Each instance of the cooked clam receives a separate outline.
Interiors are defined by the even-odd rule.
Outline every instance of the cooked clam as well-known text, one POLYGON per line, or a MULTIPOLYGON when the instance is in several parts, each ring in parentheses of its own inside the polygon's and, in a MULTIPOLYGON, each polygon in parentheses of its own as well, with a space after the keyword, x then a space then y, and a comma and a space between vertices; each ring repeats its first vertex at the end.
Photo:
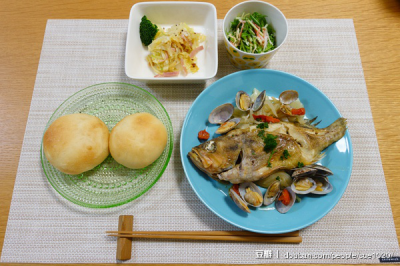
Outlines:
POLYGON ((295 116, 292 113, 292 107, 291 107, 288 105, 283 104, 282 106, 281 104, 280 111, 283 113, 288 116, 295 116))
POLYGON ((316 183, 316 187, 314 191, 310 192, 314 194, 319 194, 321 195, 330 193, 333 189, 333 187, 329 181, 327 177, 319 176, 315 176, 317 177, 313 177, 313 179, 316 183))
POLYGON ((324 166, 316 164, 312 164, 314 165, 307 166, 309 167, 317 170, 316 175, 328 176, 333 175, 333 172, 328 168, 324 166))
POLYGON ((276 180, 278 181, 274 181, 268 188, 267 191, 264 196, 264 202, 263 200, 264 205, 269 205, 273 203, 280 193, 280 181, 276 180))
MULTIPOLYGON (((293 190, 289 187, 288 187, 283 190, 285 190, 289 193, 290 199, 289 203, 286 206, 283 201, 279 200, 279 197, 275 202, 275 207, 277 211, 283 214, 289 211, 294 204, 296 199, 296 195, 293 190)), ((281 192, 284 193, 284 191, 281 192)))
POLYGON ((292 185, 291 184, 291 189, 297 194, 306 194, 310 193, 315 190, 317 186, 315 181, 312 178, 308 177, 300 177, 294 179, 292 185))
POLYGON ((233 118, 221 124, 221 126, 217 129, 215 133, 219 134, 223 134, 231 130, 236 127, 239 123, 241 119, 239 118, 233 118))
POLYGON ((279 97, 280 102, 284 105, 288 105, 293 102, 297 100, 299 96, 297 91, 293 90, 286 90, 281 93, 279 97))
POLYGON ((259 110, 263 107, 266 95, 266 91, 265 90, 261 92, 254 101, 254 102, 251 108, 253 112, 255 112, 259 110))
POLYGON ((236 100, 235 98, 237 108, 242 111, 249 111, 252 106, 252 102, 250 97, 247 93, 243 91, 239 91, 236 95, 236 100))
POLYGON ((297 168, 295 170, 292 174, 292 178, 297 178, 307 176, 314 176, 316 172, 317 174, 317 169, 311 167, 305 166, 307 167, 297 168))
POLYGON ((252 206, 257 207, 261 206, 263 202, 263 199, 262 194, 260 190, 254 183, 250 182, 246 182, 241 184, 240 183, 239 189, 240 195, 245 201, 247 203, 252 206))
POLYGON ((234 107, 232 104, 228 103, 226 103, 215 108, 210 114, 208 119, 211 124, 221 124, 229 120, 232 115, 234 111, 234 107))
POLYGON ((248 205, 235 190, 231 187, 229 190, 229 195, 231 198, 240 209, 249 213, 250 213, 250 208, 249 210, 248 205))

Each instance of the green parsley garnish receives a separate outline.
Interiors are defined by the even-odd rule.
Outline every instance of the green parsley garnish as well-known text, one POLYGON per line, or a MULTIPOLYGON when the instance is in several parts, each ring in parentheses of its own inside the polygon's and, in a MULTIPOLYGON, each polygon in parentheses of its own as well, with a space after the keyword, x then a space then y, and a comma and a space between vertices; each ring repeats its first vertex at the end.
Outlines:
POLYGON ((277 175, 276 180, 280 181, 280 177, 278 176, 277 175))
POLYGON ((304 164, 302 162, 298 162, 297 167, 300 168, 304 167, 304 164))
POLYGON ((271 134, 264 135, 265 131, 262 129, 258 132, 258 136, 263 139, 264 145, 264 151, 268 153, 268 152, 272 152, 271 153, 267 162, 267 166, 270 167, 271 167, 271 165, 270 161, 272 157, 272 155, 277 151, 273 150, 277 147, 278 144, 276 140, 277 136, 275 136, 271 134))
POLYGON ((288 158, 290 155, 288 151, 289 150, 284 150, 282 155, 280 157, 281 160, 288 159, 288 158))
POLYGON ((257 125, 257 128, 262 129, 270 127, 269 126, 267 122, 263 122, 265 123, 261 123, 257 125))
POLYGON ((264 151, 269 152, 276 148, 277 144, 278 144, 276 140, 277 136, 276 136, 269 134, 268 133, 266 137, 264 137, 264 142, 265 146, 264 147, 264 151))
POLYGON ((278 137, 271 134, 264 135, 265 131, 262 129, 258 132, 258 136, 263 139, 264 145, 264 151, 267 152, 271 152, 277 145, 277 143, 276 138, 278 137))
POLYGON ((296 202, 299 203, 301 202, 301 198, 297 195, 296 196, 296 202))
POLYGON ((273 150, 270 154, 270 155, 267 161, 267 165, 268 167, 272 167, 271 163, 270 162, 271 159, 273 155, 276 151, 277 150, 273 150))

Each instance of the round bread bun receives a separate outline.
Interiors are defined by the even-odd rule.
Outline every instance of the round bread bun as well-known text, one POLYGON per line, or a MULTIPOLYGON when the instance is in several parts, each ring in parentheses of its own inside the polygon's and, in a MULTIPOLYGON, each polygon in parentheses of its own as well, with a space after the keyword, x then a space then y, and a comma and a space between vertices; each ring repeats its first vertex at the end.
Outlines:
POLYGON ((109 146, 112 157, 119 163, 131 169, 138 169, 146 167, 155 161, 162 153, 166 146, 168 136, 166 128, 160 120, 154 116, 148 113, 137 113, 128 116, 121 120, 111 131, 109 146))
POLYGON ((74 175, 79 174, 92 169, 104 161, 109 154, 109 150, 108 146, 109 140, 109 132, 107 126, 98 118, 91 115, 78 113, 67 115, 60 117, 53 122, 46 131, 43 138, 43 148, 45 156, 50 163, 61 172, 74 175))

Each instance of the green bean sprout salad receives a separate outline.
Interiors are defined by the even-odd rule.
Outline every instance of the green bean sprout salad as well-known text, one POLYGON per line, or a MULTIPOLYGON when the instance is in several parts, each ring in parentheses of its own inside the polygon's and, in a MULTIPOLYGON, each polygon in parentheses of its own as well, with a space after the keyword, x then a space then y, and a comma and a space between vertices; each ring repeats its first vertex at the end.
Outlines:
POLYGON ((231 23, 230 29, 227 33, 227 37, 230 43, 237 48, 242 51, 250 53, 264 53, 272 50, 276 48, 275 31, 272 26, 267 23, 266 16, 256 12, 252 13, 244 13, 236 17, 231 23))

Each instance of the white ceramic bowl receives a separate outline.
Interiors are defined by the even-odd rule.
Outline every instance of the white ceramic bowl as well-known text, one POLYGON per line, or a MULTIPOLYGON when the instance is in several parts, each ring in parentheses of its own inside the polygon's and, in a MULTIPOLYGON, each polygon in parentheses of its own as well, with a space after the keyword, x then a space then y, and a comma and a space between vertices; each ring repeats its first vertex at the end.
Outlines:
POLYGON ((280 10, 274 6, 266 2, 258 1, 247 1, 238 4, 230 9, 227 13, 223 21, 224 37, 224 42, 230 62, 235 66, 241 69, 261 68, 266 66, 273 56, 285 42, 288 34, 288 24, 286 18, 280 10), (253 13, 254 11, 267 16, 266 19, 268 24, 272 25, 276 33, 276 49, 263 53, 248 53, 240 50, 233 46, 228 40, 226 34, 230 27, 231 23, 239 14, 246 13, 253 13))
POLYGON ((202 82, 215 76, 217 72, 218 60, 217 33, 217 15, 215 6, 209 3, 195 2, 142 2, 133 5, 130 14, 127 38, 125 60, 125 72, 128 77, 145 82, 180 83, 202 82), (199 71, 193 74, 190 73, 186 76, 180 75, 176 77, 167 77, 154 78, 155 74, 148 65, 145 58, 149 53, 147 47, 141 43, 139 32, 139 27, 141 19, 145 15, 153 23, 161 27, 168 28, 177 23, 184 22, 196 31, 206 35, 206 41, 203 43, 204 49, 197 54, 199 71))

